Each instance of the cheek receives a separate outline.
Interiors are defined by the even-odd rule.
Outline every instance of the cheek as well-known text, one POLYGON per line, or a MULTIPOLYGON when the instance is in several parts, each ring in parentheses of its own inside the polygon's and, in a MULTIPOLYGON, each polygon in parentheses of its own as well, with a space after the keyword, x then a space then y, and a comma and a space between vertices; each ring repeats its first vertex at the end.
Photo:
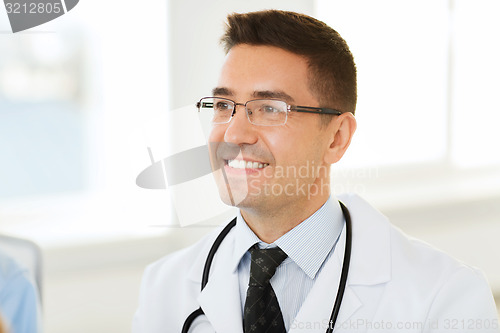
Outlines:
POLYGON ((219 166, 217 160, 217 150, 220 143, 223 142, 223 138, 224 132, 219 129, 215 127, 213 127, 208 136, 207 143, 209 151, 210 162, 212 167, 212 170, 215 170, 219 168, 219 166))
POLYGON ((218 125, 220 126, 216 126, 212 127, 208 137, 208 142, 213 142, 211 143, 218 142, 223 142, 224 135, 225 131, 225 128, 226 127, 218 125))
POLYGON ((279 134, 281 135, 270 135, 266 136, 267 143, 276 161, 277 165, 294 165, 315 164, 320 163, 321 156, 320 152, 321 148, 317 144, 320 139, 317 132, 312 132, 314 133, 303 131, 293 131, 293 134, 287 135, 279 134))
POLYGON ((303 143, 298 138, 301 136, 297 135, 284 135, 282 132, 281 134, 271 135, 266 135, 266 142, 278 165, 291 165, 299 163, 303 157, 302 152, 302 147, 303 143))

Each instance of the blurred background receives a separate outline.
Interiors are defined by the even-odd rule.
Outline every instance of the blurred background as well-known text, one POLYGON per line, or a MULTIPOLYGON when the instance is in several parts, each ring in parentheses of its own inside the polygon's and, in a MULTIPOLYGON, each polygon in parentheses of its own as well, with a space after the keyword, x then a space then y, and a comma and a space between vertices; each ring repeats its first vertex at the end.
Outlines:
MULTIPOLYGON (((337 30, 351 47, 358 68, 359 100, 356 114, 358 129, 349 152, 332 171, 335 193, 357 192, 391 218, 392 222, 409 234, 422 239, 485 272, 495 295, 500 298, 500 153, 500 99, 500 45, 498 41, 500 4, 497 0, 379 0, 254 0, 169 0, 117 1, 82 1, 69 13, 47 24, 17 34, 11 33, 6 11, 0 8, 0 233, 34 241, 41 247, 43 256, 43 312, 46 333, 129 332, 137 300, 141 275, 146 265, 169 252, 192 243, 211 230, 209 226, 179 228, 169 191, 140 189, 135 183, 136 176, 155 160, 162 159, 161 136, 152 137, 144 133, 144 126, 162 118, 170 110, 194 104, 199 98, 210 94, 224 56, 218 43, 227 13, 274 8, 301 12, 319 18, 337 30)), ((170 124, 156 124, 160 129, 170 124)))

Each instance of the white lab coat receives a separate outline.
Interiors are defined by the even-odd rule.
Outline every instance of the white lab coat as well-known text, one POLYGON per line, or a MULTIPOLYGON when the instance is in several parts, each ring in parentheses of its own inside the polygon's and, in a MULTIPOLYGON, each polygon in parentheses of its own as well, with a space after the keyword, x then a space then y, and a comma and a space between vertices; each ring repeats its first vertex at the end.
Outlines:
MULTIPOLYGON (((490 289, 482 273, 451 258, 445 254, 420 241, 410 238, 389 223, 388 219, 356 195, 338 197, 349 209, 352 221, 352 254, 347 284, 336 326, 336 332, 499 332, 496 310, 490 289)), ((133 323, 133 333, 179 333, 184 321, 191 312, 201 306, 205 314, 194 322, 190 332, 242 333, 242 317, 237 273, 230 270, 225 263, 229 262, 234 244, 234 233, 230 232, 220 247, 212 265, 209 282, 200 294, 201 275, 208 251, 220 229, 190 247, 169 255, 148 267, 143 279, 139 304, 133 323)), ((325 333, 337 292, 345 245, 345 227, 335 251, 327 262, 290 328, 289 332, 325 333)))

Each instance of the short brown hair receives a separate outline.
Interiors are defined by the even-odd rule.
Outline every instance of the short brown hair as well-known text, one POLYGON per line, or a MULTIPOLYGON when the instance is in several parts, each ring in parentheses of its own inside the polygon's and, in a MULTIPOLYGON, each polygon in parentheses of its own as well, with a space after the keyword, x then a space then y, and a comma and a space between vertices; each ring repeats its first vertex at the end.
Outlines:
POLYGON ((345 40, 333 29, 321 21, 306 15, 292 12, 276 10, 267 10, 240 14, 236 13, 228 15, 226 30, 221 40, 226 53, 233 47, 239 44, 261 45, 274 46, 307 58, 310 71, 309 84, 312 93, 318 100, 322 107, 336 108, 344 112, 355 112, 357 96, 356 69, 353 57, 345 40))

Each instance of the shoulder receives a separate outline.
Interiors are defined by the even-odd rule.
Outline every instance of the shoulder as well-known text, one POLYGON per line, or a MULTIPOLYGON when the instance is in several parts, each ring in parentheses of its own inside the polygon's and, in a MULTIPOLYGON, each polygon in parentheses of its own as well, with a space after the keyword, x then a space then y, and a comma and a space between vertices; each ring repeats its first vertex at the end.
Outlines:
POLYGON ((419 284, 428 287, 432 285, 436 288, 440 288, 454 279, 460 279, 465 278, 471 282, 478 282, 485 279, 482 273, 479 269, 469 265, 451 256, 429 244, 423 241, 407 235, 398 228, 391 226, 391 233, 392 259, 393 265, 392 270, 396 276, 408 277, 412 276, 419 279, 419 284))
POLYGON ((442 316, 454 311, 463 318, 462 313, 474 314, 478 313, 494 315, 496 311, 491 291, 484 274, 478 269, 458 260, 425 242, 410 236, 391 224, 387 218, 358 196, 349 195, 341 197, 351 213, 353 229, 353 257, 352 264, 356 269, 358 277, 352 276, 355 282, 385 282, 383 298, 387 300, 383 307, 397 312, 412 304, 419 304, 419 310, 413 308, 412 312, 421 311, 422 316, 429 315, 442 316), (403 294, 405 302, 394 304, 394 297, 402 297, 403 294), (369 280, 368 275, 378 275, 378 280, 369 280))
POLYGON ((30 287, 31 285, 28 278, 28 273, 26 269, 22 268, 17 264, 15 260, 4 254, 0 252, 0 293, 10 290, 14 287, 17 289, 24 287, 30 287))
MULTIPOLYGON (((186 248, 169 254, 147 266, 142 279, 139 297, 139 305, 133 319, 132 332, 164 332, 166 327, 173 331, 180 331, 184 319, 195 309, 200 307, 196 300, 199 295, 203 269, 207 256, 215 240, 222 230, 229 222, 215 229, 194 244, 186 248)), ((225 240, 220 247, 223 251, 226 243, 232 243, 225 240)), ((216 257, 214 263, 218 262, 216 257)))
MULTIPOLYGON (((440 321, 442 326, 447 321, 454 320, 483 325, 496 321, 497 313, 492 292, 485 275, 481 270, 456 259, 428 244, 420 240, 408 236, 393 226, 391 230, 392 262, 392 271, 391 290, 404 290, 408 300, 413 300, 422 305, 426 312, 426 319, 440 321)), ((486 327, 474 327, 481 331, 491 331, 486 327)))
POLYGON ((357 195, 340 196, 349 208, 353 222, 353 240, 362 245, 362 248, 357 250, 364 255, 371 255, 375 252, 379 259, 383 256, 387 258, 392 278, 403 276, 413 277, 421 279, 426 277, 436 283, 441 279, 445 280, 458 271, 466 271, 473 275, 482 275, 479 270, 464 263, 454 258, 442 251, 423 241, 408 235, 390 223, 389 219, 357 195))
POLYGON ((6 255, 0 253, 0 306, 4 319, 8 321, 16 332, 38 332, 39 322, 38 294, 33 282, 31 280, 27 270, 18 265, 15 260, 6 255))
POLYGON ((21 271, 19 267, 15 262, 15 261, 8 256, 3 254, 4 253, 0 252, 0 281, 4 281, 10 278, 14 275, 21 271))
POLYGON ((165 281, 175 279, 178 284, 183 279, 191 277, 196 281, 201 279, 202 270, 207 256, 215 240, 222 230, 230 221, 216 228, 194 244, 178 251, 173 252, 167 255, 147 266, 144 274, 143 283, 151 288, 157 284, 164 285, 165 281))

